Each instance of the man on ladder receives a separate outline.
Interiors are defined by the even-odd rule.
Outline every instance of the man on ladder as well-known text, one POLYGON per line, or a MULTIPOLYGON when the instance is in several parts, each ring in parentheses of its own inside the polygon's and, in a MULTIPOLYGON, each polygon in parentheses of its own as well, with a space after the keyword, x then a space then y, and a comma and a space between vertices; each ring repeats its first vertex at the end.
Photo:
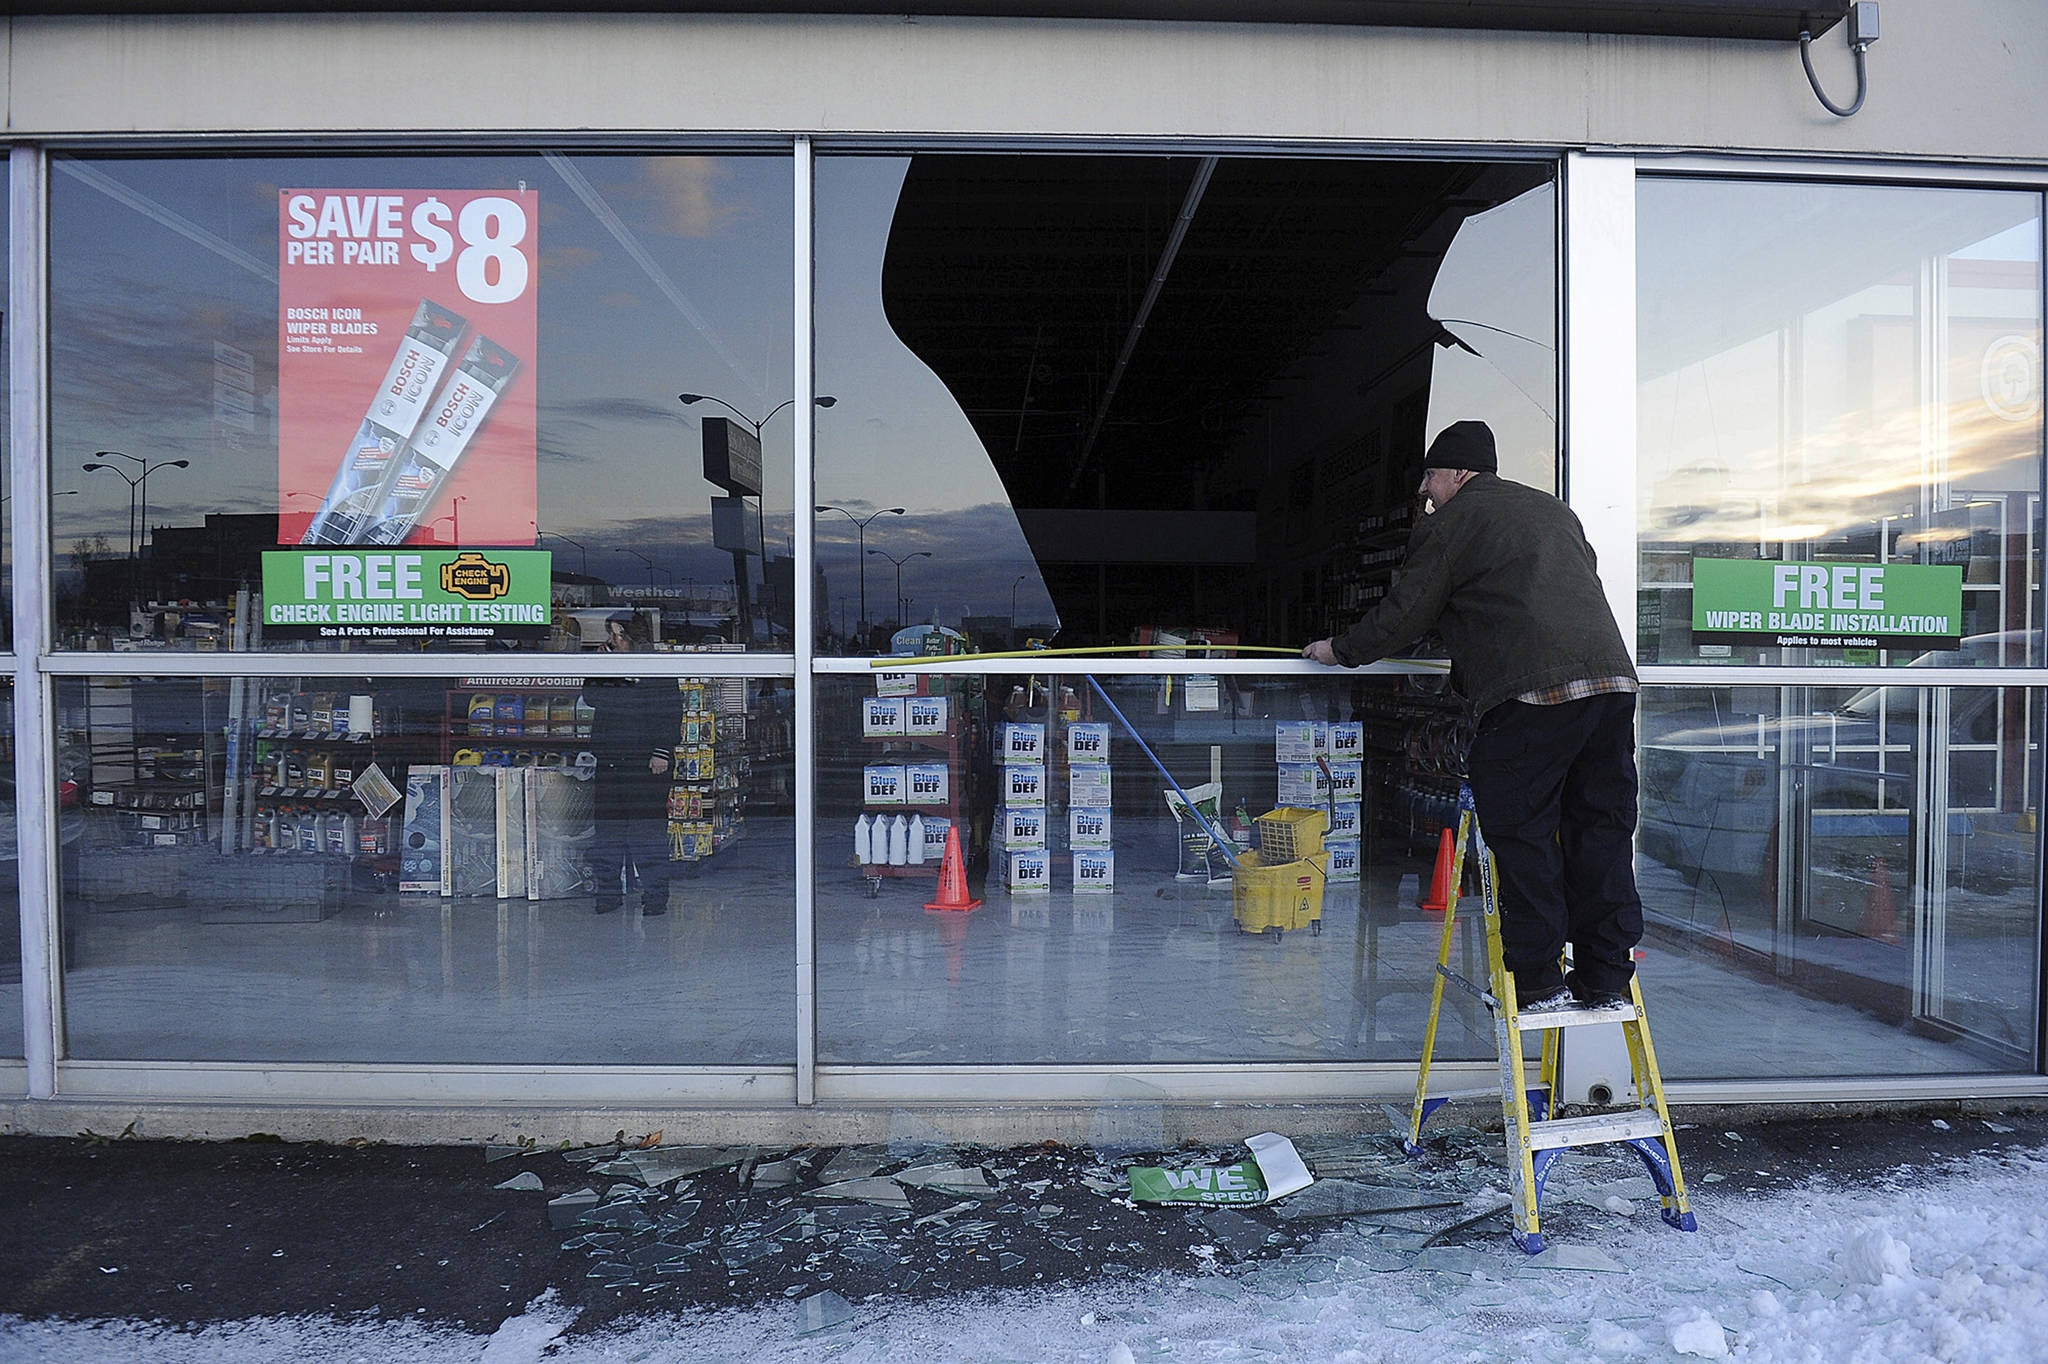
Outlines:
POLYGON ((1469 782, 1479 821, 1499 867, 1502 952, 1523 1012, 1626 1007, 1643 917, 1631 864, 1638 790, 1634 751, 1635 670, 1596 573, 1595 555, 1574 512, 1547 493, 1499 478, 1493 433, 1483 421, 1461 421, 1446 428, 1428 447, 1419 493, 1428 499, 1410 537, 1405 568, 1378 606, 1348 632, 1306 645, 1302 656, 1326 665, 1356 667, 1402 651, 1434 628, 1449 646, 1455 684, 1480 719, 1468 760, 1469 782), (1569 981, 1559 963, 1568 940, 1574 949, 1569 981))

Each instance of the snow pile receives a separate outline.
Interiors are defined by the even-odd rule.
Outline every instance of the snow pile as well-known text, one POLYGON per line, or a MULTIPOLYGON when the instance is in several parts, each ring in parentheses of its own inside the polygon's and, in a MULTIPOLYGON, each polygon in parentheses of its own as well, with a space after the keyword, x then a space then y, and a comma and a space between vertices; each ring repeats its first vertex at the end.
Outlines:
POLYGON ((550 1288, 530 1304, 522 1315, 507 1319, 487 1341, 480 1357, 480 1364, 536 1364, 579 1314, 576 1309, 563 1307, 556 1302, 556 1291, 550 1288))
POLYGON ((1680 1355, 1707 1358, 1724 1358, 1730 1354, 1726 1331, 1711 1313, 1695 1309, 1679 1315, 1669 1323, 1668 1340, 1673 1350, 1680 1355))
POLYGON ((1843 1267, 1853 1282, 1882 1286, 1889 1279, 1902 1279, 1911 1274, 1910 1251, 1905 1244, 1895 1239, 1881 1226, 1871 1226, 1858 1231, 1849 1241, 1842 1255, 1843 1267))
POLYGON ((2018 1364, 2041 1360, 2048 1335, 2048 1150, 1970 1160, 1942 1173, 1905 1172, 1888 1188, 1833 1188, 1821 1182, 1764 1198, 1706 1192, 1693 1200, 1701 1231, 1683 1235, 1650 1218, 1623 1219, 1589 1208, 1545 1220, 1554 1241, 1599 1252, 1533 1266, 1501 1237, 1483 1244, 1431 1251, 1420 1268, 1354 1227, 1333 1228, 1306 1251, 1212 1275, 921 1301, 876 1298, 854 1303, 851 1321, 803 1335, 796 1304, 646 1319, 575 1336, 572 1311, 546 1294, 487 1338, 455 1330, 373 1321, 251 1321, 190 1332, 117 1323, 0 1322, 0 1361, 268 1364, 277 1360, 343 1360, 366 1364, 593 1364, 611 1360, 674 1361, 1049 1361, 1114 1364, 1140 1360, 1265 1361, 1278 1357, 1357 1364, 1422 1360, 1608 1361, 1731 1357, 1752 1364, 1926 1360, 2018 1364))

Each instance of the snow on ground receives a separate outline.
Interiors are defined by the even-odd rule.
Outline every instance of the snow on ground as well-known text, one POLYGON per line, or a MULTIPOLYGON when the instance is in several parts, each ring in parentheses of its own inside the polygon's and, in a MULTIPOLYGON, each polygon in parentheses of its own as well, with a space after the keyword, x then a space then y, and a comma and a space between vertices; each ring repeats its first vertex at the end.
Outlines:
POLYGON ((1883 1188, 1837 1188, 1822 1180, 1773 1196, 1696 1191, 1697 1235, 1668 1230, 1647 1206, 1630 1218, 1578 1219, 1577 1257, 1604 1269, 1540 1269, 1500 1239, 1429 1254, 1441 1268, 1417 1268, 1352 1230, 1332 1229, 1308 1251, 1217 1275, 939 1300, 855 1302, 848 1321, 801 1336, 799 1302, 708 1314, 654 1317, 578 1337, 571 1309, 544 1295, 490 1336, 388 1321, 256 1320, 192 1331, 124 1323, 62 1323, 0 1318, 0 1360, 66 1364, 119 1360, 136 1364, 272 1364, 297 1360, 360 1364, 568 1364, 748 1361, 1073 1361, 1077 1364, 1294 1359, 1349 1364, 1453 1360, 1582 1361, 1711 1358, 1814 1364, 1895 1364, 1927 1360, 1995 1364, 2048 1360, 2048 1148, 1965 1161, 1939 1171, 1901 1170, 1883 1188))

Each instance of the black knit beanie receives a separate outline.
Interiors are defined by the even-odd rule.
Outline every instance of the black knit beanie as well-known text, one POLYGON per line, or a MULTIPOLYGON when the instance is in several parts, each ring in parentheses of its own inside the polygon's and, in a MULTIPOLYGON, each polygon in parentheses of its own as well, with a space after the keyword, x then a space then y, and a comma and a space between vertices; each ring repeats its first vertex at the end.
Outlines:
POLYGON ((1423 463, 1424 470, 1437 468, 1492 473, 1498 473, 1498 464, 1493 433, 1485 422, 1476 420, 1458 421, 1445 428, 1428 447, 1423 463))

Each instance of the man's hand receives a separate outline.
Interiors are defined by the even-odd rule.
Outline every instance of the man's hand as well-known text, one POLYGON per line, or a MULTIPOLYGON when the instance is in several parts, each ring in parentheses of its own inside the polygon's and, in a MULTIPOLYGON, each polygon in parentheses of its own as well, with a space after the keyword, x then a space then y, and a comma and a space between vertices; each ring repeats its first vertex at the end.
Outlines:
POLYGON ((664 774, 669 770, 670 764, 668 759, 656 756, 649 759, 649 770, 651 774, 658 775, 664 774))
POLYGON ((1329 637, 1313 642, 1302 649, 1302 657, 1326 666, 1340 666, 1334 651, 1333 642, 1329 637))

